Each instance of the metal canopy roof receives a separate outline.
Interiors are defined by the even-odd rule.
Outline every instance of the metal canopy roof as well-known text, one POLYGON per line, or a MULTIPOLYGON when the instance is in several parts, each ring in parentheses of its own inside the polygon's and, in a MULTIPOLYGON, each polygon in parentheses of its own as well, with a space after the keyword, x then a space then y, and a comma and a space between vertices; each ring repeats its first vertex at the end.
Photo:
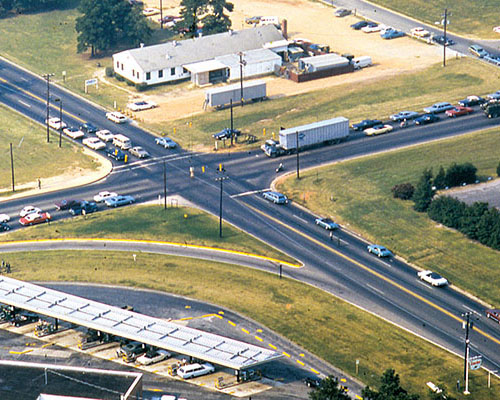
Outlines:
POLYGON ((186 327, 162 320, 72 295, 0 275, 0 302, 9 305, 118 336, 148 344, 177 353, 193 357, 237 370, 253 367, 283 357, 279 353, 263 348, 221 336, 186 327))

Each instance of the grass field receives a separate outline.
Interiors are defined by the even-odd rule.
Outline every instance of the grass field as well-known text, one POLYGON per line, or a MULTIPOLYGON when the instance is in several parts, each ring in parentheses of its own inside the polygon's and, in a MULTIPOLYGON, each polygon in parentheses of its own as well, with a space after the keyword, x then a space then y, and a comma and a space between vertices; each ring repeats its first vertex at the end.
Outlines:
POLYGON ((480 176, 496 176, 496 168, 500 160, 499 129, 489 130, 407 149, 345 162, 302 173, 300 181, 290 178, 280 184, 279 189, 290 195, 293 199, 320 214, 330 215, 350 228, 359 232, 368 239, 385 245, 410 262, 424 268, 439 271, 454 284, 493 304, 500 305, 500 274, 498 268, 500 261, 500 253, 469 240, 459 233, 435 224, 424 214, 413 211, 412 202, 393 199, 390 190, 395 184, 409 182, 415 184, 425 168, 431 167, 436 174, 441 164, 446 168, 453 163, 472 162, 477 168, 480 176))
POLYGON ((44 178, 62 174, 69 169, 95 169, 95 160, 83 154, 82 148, 76 146, 63 139, 61 148, 58 147, 58 136, 55 131, 51 131, 51 141, 47 144, 46 135, 46 129, 42 126, 9 110, 3 106, 0 106, 0 141, 1 145, 0 152, 0 196, 10 194, 12 189, 11 182, 12 176, 11 171, 10 148, 9 143, 13 144, 15 186, 30 182, 36 182, 37 178, 44 178))
MULTIPOLYGON (((355 358, 360 360, 359 378, 366 384, 377 385, 380 374, 388 367, 393 367, 400 374, 404 387, 421 395, 424 400, 427 392, 425 381, 444 382, 452 394, 460 399, 466 398, 454 391, 455 380, 461 379, 463 363, 460 359, 414 336, 310 286, 285 278, 281 280, 275 275, 237 266, 231 266, 200 260, 140 253, 134 263, 132 254, 124 252, 103 252, 51 251, 42 253, 34 252, 4 254, 12 266, 12 276, 19 279, 40 281, 53 280, 103 283, 155 289, 202 300, 239 312, 282 335, 349 373, 355 375, 355 358)), ((475 399, 490 400, 499 399, 500 383, 494 379, 491 390, 487 390, 487 377, 483 371, 472 371, 470 386, 475 399)))
POLYGON ((463 0, 458 0, 451 2, 444 0, 436 0, 432 1, 420 0, 373 0, 373 2, 432 25, 443 19, 444 9, 448 7, 450 25, 449 23, 448 28, 452 32, 471 37, 485 39, 500 39, 500 35, 492 31, 493 27, 499 26, 498 13, 500 6, 500 0, 475 0, 474 2, 463 0))

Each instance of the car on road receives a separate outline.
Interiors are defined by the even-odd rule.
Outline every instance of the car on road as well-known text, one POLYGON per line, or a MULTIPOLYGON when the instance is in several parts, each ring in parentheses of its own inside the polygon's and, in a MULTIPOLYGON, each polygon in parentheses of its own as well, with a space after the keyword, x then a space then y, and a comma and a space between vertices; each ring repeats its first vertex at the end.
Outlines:
POLYGON ((135 146, 130 149, 129 152, 136 157, 141 159, 150 157, 150 155, 143 147, 139 146, 135 146))
POLYGON ((499 323, 500 325, 500 309, 487 309, 485 313, 486 313, 487 318, 491 319, 499 323))
POLYGON ((0 231, 9 231, 11 229, 10 225, 9 225, 5 222, 0 222, 0 231))
POLYGON ((49 222, 51 218, 50 214, 48 212, 44 212, 38 213, 39 212, 35 212, 27 215, 19 219, 19 223, 24 226, 30 225, 41 224, 39 223, 49 222))
POLYGON ((389 29, 384 30, 386 31, 381 32, 381 38, 387 40, 393 39, 396 38, 403 37, 406 35, 405 32, 391 28, 389 29))
POLYGON ((98 138, 104 142, 109 142, 113 140, 114 136, 109 130, 105 129, 104 130, 100 130, 95 133, 97 137, 98 138))
POLYGON ((415 27, 410 30, 410 34, 413 36, 421 37, 424 38, 430 36, 430 32, 424 28, 422 27, 415 27))
POLYGON ((370 136, 378 135, 387 133, 392 131, 393 129, 394 128, 390 125, 386 124, 380 124, 364 130, 365 135, 370 136))
POLYGON ((487 102, 488 101, 479 96, 473 95, 470 96, 467 96, 467 98, 458 101, 458 105, 465 107, 470 107, 483 104, 487 102))
POLYGON ((59 119, 61 118, 56 117, 52 117, 45 121, 50 127, 56 130, 60 130, 66 128, 67 126, 68 125, 64 122, 59 119))
POLYGON ((468 47, 469 52, 477 56, 477 57, 482 58, 490 54, 479 45, 475 44, 474 44, 468 47))
POLYGON ((56 209, 57 211, 61 211, 70 209, 71 207, 80 203, 81 202, 80 200, 68 199, 64 199, 60 201, 55 203, 56 209))
POLYGON ((98 210, 98 206, 97 206, 96 202, 92 201, 91 202, 87 201, 81 201, 69 208, 69 212, 73 215, 79 215, 84 213, 87 214, 95 212, 98 210))
POLYGON ((10 216, 6 214, 0 214, 0 223, 7 222, 11 221, 10 220, 10 216))
POLYGON ((343 17, 347 16, 351 14, 351 10, 344 8, 339 8, 335 10, 334 15, 337 17, 343 17))
POLYGON ((446 47, 447 46, 451 46, 456 44, 456 42, 454 40, 447 37, 446 36, 446 41, 444 35, 439 35, 437 36, 433 36, 432 39, 435 43, 442 45, 445 45, 446 42, 446 47))
POLYGON ((236 129, 225 128, 219 132, 212 135, 213 138, 217 140, 224 140, 229 139, 233 136, 239 136, 242 132, 236 129))
POLYGON ((385 247, 377 244, 367 245, 367 250, 368 252, 378 256, 379 258, 384 257, 389 257, 393 255, 391 251, 390 251, 385 247))
POLYGON ((446 111, 445 113, 447 116, 452 118, 460 116, 467 115, 471 113, 473 113, 474 110, 472 108, 468 107, 459 106, 452 109, 446 111))
POLYGON ((382 121, 378 120, 366 119, 358 123, 352 125, 352 129, 356 131, 361 131, 372 127, 376 125, 382 124, 382 121))
POLYGON ((89 134, 93 134, 97 132, 98 130, 98 128, 90 122, 86 122, 78 128, 85 133, 89 134))
POLYGON ((272 202, 276 204, 284 204, 288 203, 288 198, 283 194, 278 192, 272 191, 266 191, 268 192, 263 192, 262 196, 267 200, 272 202))
POLYGON ((84 132, 79 129, 75 127, 66 127, 68 128, 64 128, 63 131, 67 136, 73 139, 79 139, 84 137, 85 136, 84 132))
POLYGON ((114 208, 121 206, 134 203, 135 201, 134 197, 129 195, 118 195, 116 196, 107 198, 104 201, 107 207, 116 207, 114 208))
POLYGON ((105 114, 107 119, 115 123, 120 124, 125 123, 128 119, 126 116, 119 112, 115 112, 117 111, 113 112, 109 112, 105 114))
MULTIPOLYGON (((355 30, 360 30, 369 24, 369 21, 359 21, 349 26, 351 27, 351 28, 355 30)), ((373 24, 375 24, 374 22, 373 24)))
POLYGON ((109 198, 112 198, 118 196, 118 194, 114 192, 106 191, 102 191, 93 197, 95 198, 93 198, 96 203, 102 202, 109 198))
POLYGON ((24 217, 31 213, 40 213, 43 211, 39 208, 34 206, 25 206, 20 212, 19 216, 22 217, 24 217))
POLYGON ((317 225, 327 230, 334 230, 339 228, 339 225, 330 219, 328 218, 316 218, 315 221, 316 225, 317 225))
POLYGON ((492 93, 487 95, 487 98, 490 100, 499 100, 500 98, 500 91, 496 91, 498 92, 492 93))
POLYGON ((415 124, 418 125, 424 125, 436 122, 440 120, 440 119, 437 115, 433 114, 425 114, 415 119, 415 124))
POLYGON ((454 108, 454 106, 448 102, 438 102, 440 103, 436 103, 431 106, 425 108, 422 110, 426 113, 439 113, 444 112, 447 110, 454 108))
POLYGON ((419 117, 420 113, 413 111, 402 111, 397 113, 390 116, 390 120, 397 122, 401 121, 414 119, 418 117, 419 117))
POLYGON ((106 155, 111 158, 116 160, 117 161, 124 161, 126 156, 126 155, 122 150, 118 149, 114 148, 116 149, 109 149, 106 151, 106 155))
POLYGON ((361 29, 364 33, 369 33, 385 31, 385 30, 389 27, 383 24, 369 23, 371 24, 369 24, 361 29))
POLYGON ((159 350, 151 349, 141 356, 137 358, 137 362, 142 365, 149 365, 157 363, 162 361, 171 357, 171 353, 165 350, 161 349, 159 350))
POLYGON ((429 270, 423 270, 425 271, 420 271, 416 274, 421 280, 430 284, 433 286, 438 287, 449 285, 447 279, 443 277, 437 273, 429 270))
POLYGON ((216 370, 212 364, 208 363, 199 364, 198 362, 193 364, 189 364, 181 367, 177 370, 177 375, 182 378, 185 379, 206 375, 214 372, 216 370))
POLYGON ((106 144, 98 138, 96 137, 88 137, 90 138, 83 139, 82 143, 86 146, 94 150, 101 150, 106 148, 106 144))
POLYGON ((320 387, 322 380, 322 379, 315 377, 306 377, 304 380, 305 385, 308 387, 312 388, 316 388, 320 387))
POLYGON ((171 138, 167 137, 158 137, 160 138, 155 138, 155 143, 167 149, 169 149, 176 148, 177 146, 176 142, 174 142, 171 138))
POLYGON ((141 101, 137 101, 133 103, 129 103, 127 106, 129 109, 135 112, 151 109, 157 107, 157 104, 155 102, 142 100, 141 101))

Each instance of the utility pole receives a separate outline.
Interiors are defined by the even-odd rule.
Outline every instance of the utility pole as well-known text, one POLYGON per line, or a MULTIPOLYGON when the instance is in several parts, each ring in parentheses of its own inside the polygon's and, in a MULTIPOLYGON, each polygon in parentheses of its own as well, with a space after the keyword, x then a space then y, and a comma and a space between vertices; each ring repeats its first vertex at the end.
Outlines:
MULTIPOLYGON (((215 179, 220 182, 220 192, 219 223, 219 237, 222 238, 222 230, 223 210, 223 181, 229 178, 223 175, 215 179)), ((219 167, 217 171, 219 173, 224 174, 225 170, 222 164, 219 164, 219 167)))
POLYGON ((470 322, 470 318, 471 312, 462 313, 462 317, 466 317, 466 321, 463 321, 463 326, 465 330, 466 328, 465 344, 464 367, 464 377, 465 387, 464 394, 466 395, 470 394, 468 387, 468 383, 469 361, 469 351, 470 353, 469 347, 470 343, 469 336, 469 327, 472 331, 473 327, 473 322, 470 322))
POLYGON ((447 9, 445 9, 444 12, 444 20, 443 24, 444 30, 444 34, 443 55, 443 67, 447 66, 446 65, 446 53, 447 35, 447 9))
POLYGON ((59 121, 60 119, 59 139, 59 148, 61 148, 62 144, 62 106, 62 100, 61 98, 57 98, 56 97, 55 102, 59 102, 59 111, 60 116, 59 121))
POLYGON ((160 18, 161 30, 163 30, 163 13, 162 4, 162 0, 160 0, 160 18))
POLYGON ((164 197, 164 210, 167 210, 167 195, 166 176, 166 163, 164 160, 163 165, 163 179, 164 197))
POLYGON ((231 146, 233 146, 234 133, 233 126, 234 128, 233 121, 233 103, 231 98, 230 101, 230 128, 231 142, 231 146))
POLYGON ((50 141, 50 137, 49 134, 50 134, 48 121, 49 119, 49 110, 50 90, 50 77, 54 76, 54 74, 52 73, 48 73, 41 76, 47 80, 47 92, 46 111, 46 125, 47 139, 47 143, 51 142, 50 141))
POLYGON ((241 107, 243 107, 244 103, 243 84, 243 66, 244 66, 248 63, 244 60, 243 59, 243 52, 239 52, 238 54, 240 59, 239 63, 240 67, 240 93, 241 107))
POLYGON ((300 179, 299 170, 299 134, 297 130, 296 135, 296 169, 297 179, 300 179))
POLYGON ((12 191, 15 192, 15 188, 14 173, 14 167, 13 154, 13 150, 12 143, 10 143, 10 153, 11 165, 12 183, 12 191))

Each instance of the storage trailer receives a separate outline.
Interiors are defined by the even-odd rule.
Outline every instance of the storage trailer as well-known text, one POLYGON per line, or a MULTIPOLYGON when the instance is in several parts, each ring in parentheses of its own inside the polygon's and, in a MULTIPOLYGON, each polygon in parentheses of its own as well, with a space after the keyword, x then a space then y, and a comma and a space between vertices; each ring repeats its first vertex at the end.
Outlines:
MULTIPOLYGON (((229 105, 232 99, 233 104, 240 104, 242 100, 241 95, 241 83, 225 86, 206 90, 205 95, 204 109, 208 106, 219 109, 229 105)), ((266 82, 262 81, 255 81, 253 82, 247 82, 243 84, 243 102, 258 101, 264 100, 266 97, 266 82)))

